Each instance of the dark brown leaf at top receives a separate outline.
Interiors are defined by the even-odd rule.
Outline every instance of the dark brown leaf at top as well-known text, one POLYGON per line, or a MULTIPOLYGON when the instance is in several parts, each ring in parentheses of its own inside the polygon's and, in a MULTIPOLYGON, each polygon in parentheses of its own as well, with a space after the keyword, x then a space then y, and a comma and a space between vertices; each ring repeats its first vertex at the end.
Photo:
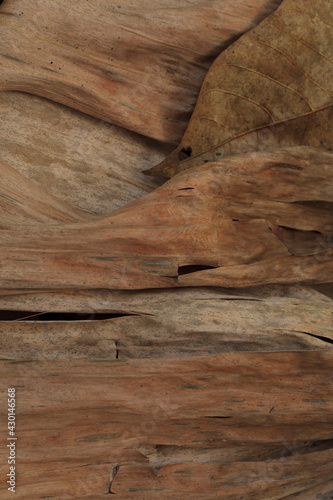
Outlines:
POLYGON ((160 174, 169 177, 183 170, 226 155, 255 151, 265 151, 278 147, 287 147, 297 145, 308 145, 328 149, 332 148, 332 128, 333 120, 332 103, 333 87, 332 2, 328 0, 311 1, 285 0, 280 7, 256 28, 242 37, 219 56, 208 73, 201 90, 196 107, 184 136, 178 148, 159 164, 145 172, 149 174, 160 174))

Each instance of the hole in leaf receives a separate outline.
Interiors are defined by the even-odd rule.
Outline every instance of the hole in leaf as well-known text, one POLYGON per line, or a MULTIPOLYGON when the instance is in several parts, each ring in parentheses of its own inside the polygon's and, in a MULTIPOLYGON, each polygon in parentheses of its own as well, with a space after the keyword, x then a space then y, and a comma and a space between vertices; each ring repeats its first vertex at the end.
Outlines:
POLYGON ((215 269, 216 269, 216 266, 198 265, 186 265, 182 266, 179 266, 178 269, 178 276, 192 273, 204 270, 215 269))
POLYGON ((190 146, 186 148, 184 147, 183 147, 178 154, 178 159, 180 160, 184 160, 190 157, 191 157, 192 152, 192 148, 190 146))

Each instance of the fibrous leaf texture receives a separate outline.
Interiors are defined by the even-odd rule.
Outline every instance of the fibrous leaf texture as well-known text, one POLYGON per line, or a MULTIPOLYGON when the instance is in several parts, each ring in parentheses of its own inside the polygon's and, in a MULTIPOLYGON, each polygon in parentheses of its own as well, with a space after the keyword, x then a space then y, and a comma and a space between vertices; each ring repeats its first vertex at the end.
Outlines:
POLYGON ((104 500, 109 493, 119 498, 214 500, 218 499, 327 500, 332 497, 332 386, 329 382, 333 341, 332 308, 327 285, 298 285, 333 281, 332 156, 330 149, 330 1, 285 0, 279 12, 220 56, 207 77, 195 113, 179 149, 154 171, 174 177, 161 187, 137 200, 160 182, 138 172, 160 161, 171 149, 134 132, 177 145, 209 62, 232 40, 261 20, 280 0, 160 0, 153 9, 151 0, 94 1, 4 0, 0 12, 0 90, 22 90, 57 101, 129 129, 132 133, 34 96, 0 93, 0 113, 10 116, 0 139, 0 310, 1 379, 5 396, 10 385, 17 388, 19 407, 19 500, 42 498, 104 500))
POLYGON ((203 79, 214 57, 237 37, 254 26, 277 7, 281 0, 188 0, 160 0, 157 4, 149 0, 123 0, 117 5, 107 0, 92 2, 81 0, 66 1, 36 0, 6 0, 0 11, 0 90, 18 90, 48 98, 128 129, 153 138, 177 144, 184 131, 203 79))
MULTIPOLYGON (((2 238, 0 251, 3 264, 0 275, 1 288, 150 288, 207 285, 233 287, 271 283, 328 282, 333 279, 332 240, 333 224, 332 215, 333 189, 332 153, 308 147, 296 147, 269 153, 254 153, 226 158, 183 172, 153 192, 107 216, 95 217, 91 220, 54 223, 54 199, 48 199, 35 190, 37 197, 33 204, 11 188, 10 194, 2 187, 2 201, 8 209, 10 203, 18 204, 22 223, 12 231, 9 218, 2 238), (49 209, 52 224, 44 222, 49 209), (36 210, 35 221, 31 211, 36 210), (39 215, 43 210, 43 221, 39 215)), ((57 204, 58 213, 68 213, 67 207, 62 212, 57 204)), ((4 172, 10 167, 3 163, 4 172)))

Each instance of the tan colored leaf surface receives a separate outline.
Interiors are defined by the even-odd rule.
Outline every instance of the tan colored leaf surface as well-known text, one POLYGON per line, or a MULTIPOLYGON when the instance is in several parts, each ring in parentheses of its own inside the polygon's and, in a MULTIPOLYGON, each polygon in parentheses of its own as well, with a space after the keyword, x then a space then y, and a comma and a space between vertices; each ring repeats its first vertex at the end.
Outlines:
MULTIPOLYGON (((94 212, 109 213, 155 189, 161 183, 142 174, 142 166, 147 168, 163 158, 171 150, 164 145, 111 124, 107 123, 54 102, 39 97, 16 92, 0 92, 0 114, 1 128, 0 141, 1 159, 7 162, 19 172, 37 183, 49 193, 75 207, 94 212)), ((25 192, 34 198, 34 194, 25 186, 25 192)), ((11 211, 13 216, 15 212, 13 206, 11 211)), ((18 189, 21 184, 17 182, 18 189)))
POLYGON ((204 77, 214 57, 233 40, 256 24, 279 5, 279 0, 164 0, 155 3, 150 0, 123 0, 118 4, 103 0, 88 2, 84 0, 57 0, 5 0, 0 9, 0 90, 18 90, 43 96, 141 134, 170 143, 178 143, 184 131, 204 77))
MULTIPOLYGON (((184 172, 151 193, 107 216, 101 216, 91 221, 49 226, 42 223, 21 224, 2 232, 0 254, 3 266, 0 272, 0 285, 2 289, 39 288, 150 288, 192 286, 200 284, 233 287, 272 283, 329 282, 333 279, 332 238, 333 169, 331 153, 304 147, 297 147, 270 153, 255 153, 228 158, 184 172)), ((1 191, 6 195, 5 185, 1 191)))
POLYGON ((7 163, 0 159, 0 176, 1 180, 0 197, 1 229, 12 229, 21 225, 26 226, 37 223, 53 224, 89 220, 93 218, 91 214, 75 209, 71 205, 59 200, 40 187, 38 184, 21 174, 7 163))
MULTIPOLYGON (((65 311, 61 320, 46 321, 47 314, 26 313, 22 316, 31 320, 0 321, 0 342, 2 359, 101 359, 156 358, 194 356, 236 351, 284 351, 333 349, 332 303, 324 300, 315 302, 285 298, 254 299, 246 296, 240 297, 215 290, 211 292, 199 289, 193 291, 181 290, 145 292, 129 296, 107 292, 103 296, 104 301, 109 300, 107 308, 116 310, 113 318, 111 313, 108 319, 99 319, 98 313, 74 315, 65 311)), ((40 304, 35 303, 41 312, 40 304)))
POLYGON ((201 288, 199 292, 194 288, 183 289, 177 292, 168 289, 151 291, 143 290, 135 292, 131 291, 107 290, 48 290, 33 291, 24 289, 20 290, 0 290, 0 310, 21 312, 20 318, 38 311, 42 312, 47 311, 60 313, 69 311, 85 315, 92 315, 100 313, 124 313, 149 312, 148 308, 152 314, 158 313, 165 297, 172 297, 174 292, 176 297, 186 297, 186 300, 194 300, 200 292, 206 299, 218 298, 222 300, 230 298, 249 300, 290 300, 332 304, 332 299, 322 292, 315 289, 326 285, 309 286, 297 284, 295 285, 270 285, 240 289, 234 288, 225 289, 221 288, 201 288), (122 304, 126 304, 125 310, 122 304))
MULTIPOLYGON (((35 312, 21 312, 15 320, 0 321, 0 342, 2 359, 95 359, 160 358, 215 354, 234 351, 280 351, 333 349, 332 301, 315 291, 310 297, 294 298, 291 290, 287 297, 269 296, 251 296, 249 292, 237 295, 218 289, 193 289, 132 292, 92 291, 66 295, 66 293, 35 294, 30 302, 35 312), (59 320, 53 318, 56 310, 64 313, 58 314, 59 320), (75 315, 74 310, 79 308, 80 313, 75 315)), ((8 309, 8 302, 17 309, 20 297, 12 296, 12 300, 4 297, 0 298, 0 309, 8 309)))
MULTIPOLYGON (((101 500, 113 492, 121 499, 164 500, 268 499, 329 497, 332 486, 332 398, 331 299, 309 288, 270 286, 241 290, 190 288, 168 290, 114 291, 110 287, 183 286, 185 279, 240 285, 282 280, 327 281, 332 270, 332 198, 332 155, 303 148, 229 159, 183 173, 152 194, 111 213, 156 186, 159 181, 143 178, 137 171, 163 152, 155 143, 39 98, 5 92, 0 97, 4 125, 0 139, 0 308, 24 316, 38 312, 89 313, 94 317, 87 321, 0 321, 1 358, 0 365, 0 393, 6 396, 9 385, 17 388, 18 475, 17 497, 22 500, 39 498, 101 500), (211 265, 219 265, 212 277, 187 265, 211 265), (96 315, 105 312, 117 315, 103 321, 96 315), (86 211, 109 213, 104 217, 86 211), (110 290, 88 290, 103 287, 110 290)), ((233 29, 259 19, 256 8, 273 2, 250 0, 248 12, 244 0, 216 2, 184 0, 161 1, 153 11, 151 0, 125 1, 118 6, 103 1, 85 2, 5 0, 0 9, 0 35, 7 34, 0 79, 8 75, 27 88, 93 113, 167 140, 180 133, 208 59, 206 49, 210 43, 215 52, 224 20, 233 29), (65 65, 53 73, 41 67, 48 57, 65 53, 56 36, 69 45, 68 64, 83 65, 70 75, 65 65), (113 40, 117 54, 110 70, 107 53, 113 40), (128 9, 124 16, 108 16, 104 9, 128 9), (149 113, 144 87, 158 116, 149 113), (183 43, 193 40, 194 53, 186 52, 183 43), (100 60, 94 60, 95 48, 101 42, 100 60), (83 38, 96 32, 91 47, 83 38), (84 92, 75 77, 86 78, 84 92), (33 52, 41 41, 44 55, 33 52), (178 120, 165 126, 165 116, 178 120), (115 94, 118 106, 109 104, 115 94), (180 7, 187 14, 179 18, 180 7)), ((13 498, 6 485, 8 449, 1 447, 1 499, 13 498)), ((8 435, 4 418, 1 435, 8 435)))
POLYGON ((242 37, 219 56, 210 69, 204 82, 192 117, 179 147, 157 166, 146 172, 150 174, 162 174, 169 177, 180 171, 226 155, 300 145, 306 145, 332 149, 333 101, 333 44, 333 11, 331 0, 303 0, 284 0, 279 9, 262 22, 259 26, 242 37))
MULTIPOLYGON (((17 497, 26 500, 46 496, 61 499, 80 498, 103 499, 110 490, 124 500, 134 496, 145 499, 166 498, 232 499, 246 494, 249 498, 277 500, 330 482, 332 475, 332 385, 327 375, 333 360, 332 351, 298 351, 278 353, 234 353, 178 359, 168 359, 88 362, 77 360, 0 362, 0 381, 2 394, 8 390, 8 380, 17 389, 20 417, 20 480, 17 497)), ((1 487, 1 497, 9 500, 12 496, 3 480, 1 487)), ((6 461, 2 460, 2 472, 6 470, 6 461)))

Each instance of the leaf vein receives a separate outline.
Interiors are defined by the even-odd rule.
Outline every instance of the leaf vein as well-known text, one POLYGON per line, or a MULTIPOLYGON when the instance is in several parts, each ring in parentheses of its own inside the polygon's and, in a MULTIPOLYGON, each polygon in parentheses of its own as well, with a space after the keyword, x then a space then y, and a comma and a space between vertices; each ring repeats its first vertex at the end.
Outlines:
POLYGON ((255 40, 256 43, 264 45, 271 48, 276 51, 278 52, 285 57, 302 72, 305 77, 324 92, 331 96, 333 95, 333 94, 323 87, 317 82, 315 81, 308 75, 299 66, 292 58, 276 47, 266 42, 264 42, 259 40, 255 40))
POLYGON ((212 118, 207 117, 203 116, 197 116, 199 117, 194 117, 192 118, 192 122, 196 120, 200 120, 204 119, 215 122, 216 123, 225 129, 231 134, 232 134, 231 130, 225 125, 218 121, 212 118))
POLYGON ((210 92, 220 92, 232 95, 240 98, 241 99, 245 100, 259 107, 265 112, 269 115, 273 123, 275 121, 272 115, 266 107, 255 101, 251 99, 236 93, 232 92, 222 89, 208 89, 208 90, 204 92, 202 96, 203 96, 210 92))
POLYGON ((313 111, 313 109, 309 102, 307 100, 301 93, 285 84, 267 75, 251 68, 244 67, 238 64, 235 64, 227 63, 226 66, 232 66, 237 67, 246 71, 252 72, 258 75, 268 79, 273 82, 295 93, 304 100, 304 101, 308 106, 311 111, 313 111))
POLYGON ((248 130, 237 135, 227 139, 216 146, 210 148, 194 155, 189 158, 182 161, 179 163, 182 164, 187 163, 195 158, 205 154, 215 149, 217 149, 232 141, 244 136, 248 135, 254 132, 257 132, 265 128, 274 127, 280 125, 299 119, 312 116, 317 113, 333 107, 333 104, 330 104, 311 111, 298 116, 289 118, 269 124, 265 124, 260 126, 253 129, 248 130))
MULTIPOLYGON (((288 31, 282 28, 280 24, 275 24, 276 27, 281 31, 289 36, 298 42, 306 46, 311 50, 315 52, 319 55, 327 60, 332 64, 333 64, 333 62, 329 57, 322 53, 320 51, 313 47, 305 41, 293 35, 288 31)), ((272 23, 273 24, 274 26, 274 23, 272 23)))

